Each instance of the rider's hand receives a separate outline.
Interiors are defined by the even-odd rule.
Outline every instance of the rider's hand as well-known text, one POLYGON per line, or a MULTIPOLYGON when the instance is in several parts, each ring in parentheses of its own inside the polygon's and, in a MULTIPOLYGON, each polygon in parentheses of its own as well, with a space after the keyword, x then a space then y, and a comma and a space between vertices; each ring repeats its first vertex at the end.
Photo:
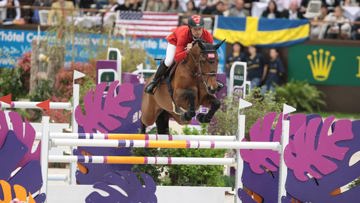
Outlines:
POLYGON ((188 43, 186 48, 185 48, 188 53, 189 51, 192 47, 192 43, 188 43))

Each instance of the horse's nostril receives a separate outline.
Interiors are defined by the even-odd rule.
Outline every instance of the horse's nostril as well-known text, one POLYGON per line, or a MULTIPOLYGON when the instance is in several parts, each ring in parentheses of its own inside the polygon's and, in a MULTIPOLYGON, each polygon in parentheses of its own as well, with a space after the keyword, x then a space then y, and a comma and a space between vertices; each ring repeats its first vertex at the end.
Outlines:
POLYGON ((210 88, 208 88, 208 92, 212 94, 214 94, 216 91, 216 89, 210 88))

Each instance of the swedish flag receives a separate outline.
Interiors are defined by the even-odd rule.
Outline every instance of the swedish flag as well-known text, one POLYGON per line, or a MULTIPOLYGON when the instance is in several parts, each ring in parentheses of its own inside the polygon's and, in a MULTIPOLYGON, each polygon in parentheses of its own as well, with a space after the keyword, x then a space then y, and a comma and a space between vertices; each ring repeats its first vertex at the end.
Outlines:
POLYGON ((231 17, 217 16, 215 23, 214 37, 218 39, 226 39, 226 41, 230 43, 239 42, 246 46, 252 45, 263 46, 270 46, 274 47, 287 46, 305 41, 309 37, 310 31, 310 25, 308 20, 299 20, 277 19, 270 19, 253 17, 241 18, 235 17, 231 17))

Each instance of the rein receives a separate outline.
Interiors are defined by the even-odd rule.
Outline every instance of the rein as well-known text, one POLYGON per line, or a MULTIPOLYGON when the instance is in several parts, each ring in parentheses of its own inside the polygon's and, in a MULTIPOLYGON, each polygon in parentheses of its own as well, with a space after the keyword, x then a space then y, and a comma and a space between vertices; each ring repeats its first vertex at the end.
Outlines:
POLYGON ((202 71, 202 67, 201 69, 202 64, 200 60, 201 55, 199 58, 199 60, 196 60, 194 56, 191 52, 187 53, 190 55, 193 61, 197 67, 197 70, 193 75, 198 78, 201 78, 201 80, 203 83, 206 89, 206 91, 210 94, 208 90, 209 90, 209 87, 207 83, 208 77, 205 82, 204 76, 212 77, 216 77, 217 73, 203 73, 202 71))

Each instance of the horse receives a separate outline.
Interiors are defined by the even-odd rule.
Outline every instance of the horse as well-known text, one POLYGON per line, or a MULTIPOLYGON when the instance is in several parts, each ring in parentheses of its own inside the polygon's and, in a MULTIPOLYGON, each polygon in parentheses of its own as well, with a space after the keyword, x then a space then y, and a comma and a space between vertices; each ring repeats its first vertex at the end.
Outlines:
MULTIPOLYGON (((156 123, 158 134, 169 134, 169 119, 172 118, 178 123, 182 125, 190 123, 191 119, 195 116, 195 112, 201 105, 210 109, 207 114, 201 113, 197 115, 197 120, 201 123, 209 123, 220 106, 220 102, 215 95, 218 85, 216 78, 219 60, 217 50, 225 40, 215 45, 203 42, 199 40, 195 40, 192 47, 189 51, 186 58, 182 61, 175 64, 167 75, 166 80, 162 79, 153 95, 145 93, 143 93, 141 111, 142 109, 141 122, 141 133, 146 133, 146 127, 156 123)), ((148 84, 152 79, 153 75, 147 81, 148 84)))

